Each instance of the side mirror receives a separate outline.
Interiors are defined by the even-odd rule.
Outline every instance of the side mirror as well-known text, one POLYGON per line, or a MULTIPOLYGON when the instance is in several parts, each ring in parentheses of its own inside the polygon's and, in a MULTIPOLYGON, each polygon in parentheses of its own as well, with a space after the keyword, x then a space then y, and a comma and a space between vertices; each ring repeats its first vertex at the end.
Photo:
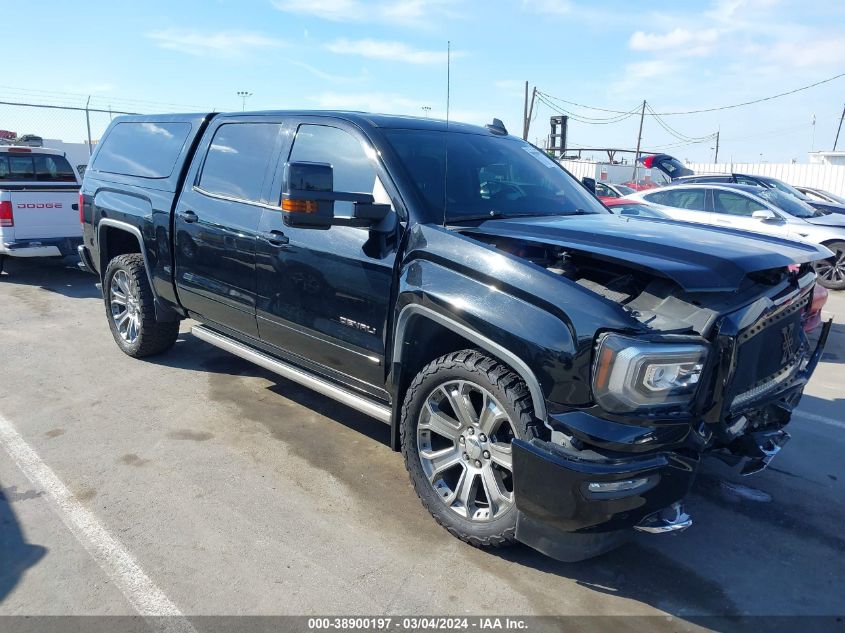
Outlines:
POLYGON ((333 167, 325 163, 293 162, 285 165, 281 206, 285 225, 293 227, 321 229, 327 229, 331 226, 334 214, 334 201, 331 197, 333 186, 333 167))
POLYGON ((282 199, 282 209, 285 225, 299 228, 328 229, 333 225, 363 227, 369 227, 383 220, 391 210, 391 205, 387 204, 375 203, 372 195, 364 193, 338 192, 333 190, 333 167, 326 163, 294 162, 285 165, 282 199), (334 212, 334 201, 353 202, 352 217, 335 217, 334 212))
POLYGON ((775 213, 770 210, 759 210, 752 213, 752 218, 765 222, 770 221, 775 221, 780 218, 775 213))

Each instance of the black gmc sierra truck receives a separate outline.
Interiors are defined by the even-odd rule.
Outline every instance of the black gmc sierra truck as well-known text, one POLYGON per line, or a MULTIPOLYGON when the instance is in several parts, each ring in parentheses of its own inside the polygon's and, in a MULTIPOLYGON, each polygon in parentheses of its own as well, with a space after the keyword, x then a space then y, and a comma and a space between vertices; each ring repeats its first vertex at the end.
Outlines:
POLYGON ((801 327, 816 282, 811 262, 831 256, 823 247, 723 229, 613 215, 564 169, 533 146, 509 135, 498 120, 485 128, 425 119, 343 112, 277 112, 120 117, 112 121, 85 174, 80 200, 84 231, 81 259, 101 280, 108 321, 118 347, 135 358, 164 352, 174 344, 182 318, 196 319, 192 335, 388 423, 422 504, 452 535, 479 547, 520 541, 560 560, 580 560, 613 548, 633 529, 654 533, 678 531, 692 524, 682 505, 704 453, 713 453, 750 474, 764 468, 790 436, 784 429, 820 357, 830 323, 813 350, 801 327))

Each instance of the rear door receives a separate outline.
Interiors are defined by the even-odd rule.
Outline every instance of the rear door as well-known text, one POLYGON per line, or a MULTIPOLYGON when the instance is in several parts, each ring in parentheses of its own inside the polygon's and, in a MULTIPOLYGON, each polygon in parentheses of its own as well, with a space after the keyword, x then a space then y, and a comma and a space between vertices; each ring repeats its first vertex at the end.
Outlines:
POLYGON ((675 188, 660 190, 643 195, 643 199, 652 204, 660 205, 661 209, 674 219, 682 221, 709 224, 713 223, 712 214, 709 212, 707 190, 703 188, 675 188))
POLYGON ((175 281, 181 304, 204 320, 253 337, 258 337, 255 315, 256 299, 256 241, 261 216, 266 204, 273 169, 276 164, 281 141, 281 122, 255 117, 219 118, 209 129, 201 146, 176 207, 174 223, 176 270, 175 281))
POLYGON ((80 237, 82 233, 78 211, 72 207, 78 202, 78 184, 73 169, 63 156, 39 152, 25 148, 15 148, 7 152, 0 153, 0 189, 7 191, 11 203, 14 220, 15 240, 80 237))
POLYGON ((762 220, 752 217, 755 211, 773 210, 748 196, 736 191, 715 189, 712 191, 713 199, 714 217, 718 226, 727 226, 742 230, 764 233, 770 235, 786 237, 788 233, 788 225, 777 213, 773 211, 779 217, 775 220, 762 220))

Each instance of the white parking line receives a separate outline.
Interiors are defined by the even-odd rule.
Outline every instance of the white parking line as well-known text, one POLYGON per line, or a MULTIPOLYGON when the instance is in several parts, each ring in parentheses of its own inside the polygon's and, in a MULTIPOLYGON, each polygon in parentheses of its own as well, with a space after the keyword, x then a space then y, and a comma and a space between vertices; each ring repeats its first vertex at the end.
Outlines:
POLYGON ((196 633, 195 629, 174 604, 153 582, 136 561, 134 557, 100 522, 95 515, 82 505, 47 464, 43 461, 19 433, 11 422, 0 414, 0 444, 31 483, 44 491, 46 495, 55 505, 59 516, 68 528, 118 587, 140 615, 149 618, 149 625, 160 631, 186 633, 196 633))
POLYGON ((820 415, 799 411, 793 411, 793 416, 804 419, 829 425, 841 429, 845 429, 845 422, 840 421, 820 415))

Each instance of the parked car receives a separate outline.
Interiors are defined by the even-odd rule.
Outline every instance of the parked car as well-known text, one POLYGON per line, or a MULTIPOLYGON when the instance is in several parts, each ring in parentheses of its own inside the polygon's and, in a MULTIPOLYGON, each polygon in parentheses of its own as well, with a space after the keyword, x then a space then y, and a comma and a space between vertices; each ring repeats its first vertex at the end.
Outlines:
POLYGON ((816 265, 820 283, 830 289, 845 289, 845 218, 834 215, 817 215, 813 209, 799 200, 776 189, 734 184, 678 184, 651 191, 634 194, 630 198, 647 202, 677 220, 727 227, 769 235, 800 240, 823 245, 832 250, 832 256, 816 265))
POLYGON ((630 187, 623 185, 610 183, 602 181, 598 181, 590 177, 584 177, 581 182, 603 202, 624 197, 629 194, 637 191, 630 187))
POLYGON ((814 200, 806 195, 797 188, 776 178, 744 174, 733 173, 729 174, 696 175, 683 177, 676 180, 671 184, 712 183, 730 183, 747 185, 779 190, 783 193, 791 195, 824 214, 832 213, 845 214, 845 205, 814 200))
POLYGON ((61 152, 49 149, 24 146, 0 146, 0 274, 8 257, 48 257, 73 255, 83 240, 78 210, 79 183, 73 169, 61 152))
POLYGON ((695 174, 692 170, 688 168, 676 158, 667 154, 654 154, 640 157, 637 159, 646 169, 655 169, 663 173, 671 180, 681 177, 695 174))
POLYGON ((106 316, 117 347, 134 358, 160 353, 174 345, 182 318, 196 318, 193 335, 391 425, 391 447, 402 452, 414 487, 425 508, 453 535, 476 546, 499 546, 518 540, 561 560, 581 560, 616 546, 633 529, 654 533, 675 532, 692 524, 682 505, 703 454, 715 451, 753 473, 765 467, 789 437, 785 428, 821 355, 830 325, 826 324, 814 351, 801 328, 816 280, 811 264, 831 253, 815 244, 666 222, 632 220, 613 215, 555 161, 495 123, 485 128, 425 119, 339 112, 266 112, 256 113, 116 117, 96 148, 82 186, 84 241, 80 256, 102 281, 106 316))
MULTIPOLYGON (((840 206, 845 210, 845 197, 837 195, 825 190, 803 186, 799 186, 795 188, 806 196, 811 203, 825 203, 840 206)), ((835 212, 843 212, 838 210, 835 212)))
POLYGON ((625 198, 611 198, 603 201, 612 213, 625 216, 634 216, 663 219, 671 219, 668 215, 658 210, 657 208, 642 201, 625 198))

